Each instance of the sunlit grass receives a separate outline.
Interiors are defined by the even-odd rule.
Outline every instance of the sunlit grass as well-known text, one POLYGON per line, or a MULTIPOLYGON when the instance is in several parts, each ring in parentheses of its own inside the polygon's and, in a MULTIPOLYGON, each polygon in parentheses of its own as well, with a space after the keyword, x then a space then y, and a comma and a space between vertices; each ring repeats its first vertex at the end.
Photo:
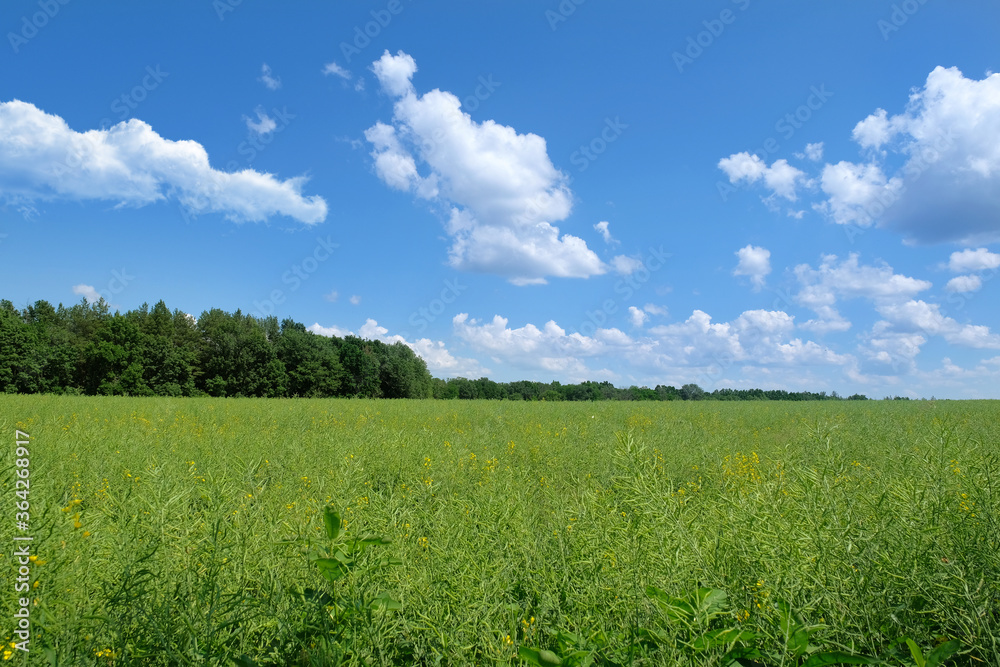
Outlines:
MULTIPOLYGON (((31 433, 31 522, 34 541, 32 665, 228 664, 244 655, 255 664, 516 664, 519 645, 559 650, 558 633, 606 639, 596 658, 627 664, 714 664, 724 651, 693 654, 678 641, 686 637, 646 594, 647 585, 680 597, 704 587, 728 592, 726 624, 759 634, 761 644, 782 645, 774 630, 782 602, 819 628, 812 638, 825 648, 893 659, 907 636, 926 652, 952 637, 962 642, 963 660, 995 661, 1000 648, 1000 534, 997 523, 998 404, 990 402, 555 404, 472 402, 3 397, 0 401, 0 432, 12 435, 0 455, 5 497, 11 498, 14 428, 31 433), (374 567, 330 585, 311 564, 308 546, 324 544, 324 507, 337 507, 349 532, 390 536, 378 555, 401 559, 402 565, 374 567), (403 603, 401 611, 376 610, 345 634, 330 621, 338 600, 368 599, 382 591, 403 603), (658 645, 636 639, 639 628, 658 629, 669 641, 658 645)), ((11 619, 15 606, 13 585, 5 585, 1 617, 11 619)), ((13 509, 0 526, 0 544, 12 545, 13 509)), ((16 571, 10 545, 1 547, 0 568, 16 571)), ((9 621, 0 621, 0 641, 10 641, 9 621)))

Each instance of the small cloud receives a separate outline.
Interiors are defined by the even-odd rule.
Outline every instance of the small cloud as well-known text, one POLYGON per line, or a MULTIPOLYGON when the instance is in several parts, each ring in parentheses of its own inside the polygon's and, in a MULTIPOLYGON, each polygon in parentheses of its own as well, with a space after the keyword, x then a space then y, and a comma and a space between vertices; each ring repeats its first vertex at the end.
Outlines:
POLYGON ((664 316, 664 317, 668 315, 668 309, 665 307, 656 305, 651 303, 647 303, 643 308, 645 312, 651 315, 664 316))
POLYGON ((360 304, 362 299, 361 296, 357 295, 352 295, 349 300, 352 305, 358 305, 360 304))
POLYGON ((817 143, 811 143, 806 145, 805 150, 805 155, 809 160, 818 161, 822 159, 823 155, 824 144, 822 141, 817 143))
POLYGON ((771 272, 770 259, 770 251, 762 247, 748 245, 735 253, 739 258, 738 266, 733 270, 733 275, 740 276, 749 276, 754 286, 754 291, 759 291, 763 286, 767 275, 771 272))
POLYGON ((255 110, 258 119, 257 123, 244 115, 244 119, 249 130, 258 135, 265 135, 271 133, 276 129, 277 125, 276 121, 269 116, 263 109, 259 108, 255 110))
POLYGON ((333 291, 329 293, 322 296, 327 301, 332 303, 337 301, 339 295, 337 291, 333 291))
POLYGON ((362 92, 365 90, 365 83, 364 79, 359 78, 356 82, 354 88, 355 91, 362 92))
POLYGON ((618 273, 625 275, 629 275, 633 273, 643 266, 642 261, 636 258, 630 257, 623 255, 618 255, 611 259, 611 264, 618 273))
POLYGON ((633 327, 640 328, 644 325, 648 317, 646 313, 643 310, 633 306, 628 307, 629 319, 633 327))
POLYGON ((100 300, 101 296, 93 286, 84 284, 80 284, 73 286, 72 290, 74 294, 85 297, 90 303, 94 303, 100 300))
POLYGON ((950 292, 963 293, 978 291, 982 286, 982 281, 978 275, 965 275, 953 278, 946 284, 945 289, 950 292))
POLYGON ((609 230, 609 222, 605 221, 602 221, 594 225, 594 229, 600 233, 605 243, 610 245, 619 243, 616 239, 614 239, 609 230))
POLYGON ((271 68, 265 63, 264 63, 261 70, 262 74, 259 80, 269 89, 273 91, 279 89, 281 86, 281 81, 279 77, 273 76, 271 68))
POLYGON ((332 62, 325 65, 322 71, 324 75, 334 75, 346 80, 351 80, 352 76, 351 72, 340 66, 336 62, 332 62))
POLYGON ((1000 267, 1000 254, 992 253, 985 248, 979 248, 977 249, 966 249, 962 251, 953 252, 950 257, 949 266, 950 270, 957 273, 995 269, 1000 267))

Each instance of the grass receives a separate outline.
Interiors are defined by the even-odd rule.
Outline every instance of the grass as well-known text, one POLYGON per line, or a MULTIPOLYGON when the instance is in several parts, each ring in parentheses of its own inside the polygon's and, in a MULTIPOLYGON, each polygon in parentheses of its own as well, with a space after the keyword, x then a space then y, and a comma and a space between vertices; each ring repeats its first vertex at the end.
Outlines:
POLYGON ((10 665, 135 665, 518 664, 561 656, 566 664, 725 665, 728 650, 754 650, 756 664, 798 665, 825 651, 868 656, 897 665, 915 665, 949 640, 957 640, 953 664, 1000 664, 1000 562, 997 402, 668 403, 664 404, 117 398, 11 396, 0 398, 0 433, 9 434, 0 461, 10 518, 0 522, 0 570, 12 574, 0 599, 0 638, 10 642, 14 610, 14 430, 30 433, 31 531, 33 536, 31 653, 8 650, 10 665), (347 576, 325 577, 317 558, 356 554, 347 576), (324 519, 327 506, 337 508, 345 534, 331 542, 324 519), (368 534, 392 539, 355 554, 351 547, 368 534), (797 653, 795 637, 809 639, 797 653))

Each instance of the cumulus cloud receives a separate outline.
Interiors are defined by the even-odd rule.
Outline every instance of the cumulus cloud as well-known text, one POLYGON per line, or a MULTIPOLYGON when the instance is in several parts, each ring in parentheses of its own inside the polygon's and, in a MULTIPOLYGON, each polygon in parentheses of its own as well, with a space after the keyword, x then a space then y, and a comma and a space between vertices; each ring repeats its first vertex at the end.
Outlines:
POLYGON ((554 167, 548 156, 545 139, 533 134, 518 134, 514 129, 491 120, 478 123, 461 110, 461 102, 454 94, 436 89, 419 96, 410 81, 417 69, 414 59, 401 51, 394 56, 387 51, 372 67, 385 93, 394 99, 393 124, 377 123, 365 133, 372 147, 376 174, 389 186, 421 197, 443 212, 451 242, 448 264, 459 270, 502 275, 515 284, 544 283, 547 277, 585 277, 604 273, 609 269, 581 238, 560 232, 552 223, 565 219, 571 213, 572 199, 568 177, 554 167))
POLYGON ((740 258, 738 264, 732 273, 737 276, 749 276, 754 286, 754 291, 759 291, 764 285, 766 277, 771 271, 770 260, 770 251, 762 247, 748 245, 734 253, 740 258))
POLYGON ((323 221, 327 214, 327 203, 319 196, 303 197, 301 191, 306 179, 298 177, 281 181, 271 175, 249 170, 229 173, 212 169, 205 148, 191 140, 175 141, 162 138, 147 124, 134 118, 105 130, 73 131, 61 117, 46 113, 31 104, 15 100, 0 104, 0 196, 9 203, 18 204, 57 199, 80 201, 91 199, 115 201, 120 206, 141 206, 173 198, 193 214, 220 212, 233 221, 261 221, 279 213, 311 225, 323 221))
MULTIPOLYGON (((813 208, 837 223, 865 227, 876 225, 900 232, 909 242, 924 243, 960 242, 968 245, 1000 241, 1000 73, 992 73, 979 80, 965 77, 957 68, 935 67, 922 86, 912 91, 902 113, 893 114, 880 107, 856 124, 850 134, 865 156, 858 162, 844 160, 823 165, 818 182, 822 199, 813 203, 813 208)), ((740 152, 720 161, 719 166, 729 175, 731 183, 762 181, 777 194, 795 193, 794 184, 813 181, 788 169, 774 173, 777 162, 769 168, 758 156, 740 152)))
POLYGON ((281 82, 280 78, 273 75, 270 67, 265 62, 261 69, 261 76, 259 79, 267 88, 273 91, 279 89, 281 86, 281 82))
POLYGON ((958 293, 965 293, 977 291, 982 287, 982 280, 978 275, 972 275, 965 275, 956 277, 949 280, 945 287, 947 291, 958 293))
POLYGON ((370 318, 355 332, 335 326, 325 327, 316 322, 306 329, 318 335, 330 337, 335 336, 342 338, 346 336, 355 336, 368 340, 377 340, 389 345, 400 343, 404 344, 425 361, 431 374, 436 376, 477 378, 489 375, 490 370, 481 366, 476 359, 455 357, 449 351, 444 342, 423 338, 411 342, 402 336, 389 334, 389 330, 379 325, 376 320, 370 318))
POLYGON ((95 303, 100 300, 101 296, 94 286, 83 284, 79 284, 72 287, 72 291, 76 295, 82 296, 86 298, 88 302, 95 303))
POLYGON ((813 310, 819 317, 801 324, 800 328, 822 333, 833 331, 845 331, 852 326, 835 308, 838 298, 863 298, 878 303, 893 303, 908 299, 933 285, 929 282, 895 273, 891 266, 884 263, 879 266, 861 264, 857 253, 852 253, 845 259, 840 261, 836 255, 825 255, 816 269, 808 264, 801 264, 795 267, 794 274, 799 283, 799 290, 793 298, 797 303, 813 310))
POLYGON ((396 56, 392 56, 387 49, 381 58, 373 63, 372 69, 383 88, 388 94, 394 97, 402 97, 415 91, 411 80, 418 68, 413 57, 399 50, 396 56))
POLYGON ((950 257, 948 267, 952 272, 961 273, 989 270, 1000 268, 1000 254, 992 253, 985 248, 979 248, 977 249, 967 249, 960 251, 953 252, 950 257))
POLYGON ((362 302, 362 297, 358 295, 353 295, 349 298, 349 302, 353 305, 358 305, 362 302))
POLYGON ((818 161, 823 158, 824 142, 819 142, 817 143, 810 143, 805 146, 805 157, 813 161, 818 161))
POLYGON ((647 320, 647 314, 641 309, 631 305, 628 309, 629 319, 633 327, 637 328, 641 328, 647 320))
POLYGON ((904 303, 883 304, 877 307, 877 311, 885 320, 876 323, 872 331, 879 332, 890 331, 900 333, 916 333, 941 336, 949 343, 975 348, 1000 349, 1000 335, 992 333, 988 327, 980 325, 962 324, 940 312, 940 305, 925 302, 921 300, 910 300, 904 303))
POLYGON ((790 201, 795 201, 797 197, 796 190, 798 184, 807 181, 806 174, 800 170, 792 166, 784 159, 776 160, 769 168, 759 156, 745 152, 740 152, 720 160, 717 166, 727 174, 731 183, 736 184, 743 182, 750 184, 763 180, 767 188, 771 190, 774 195, 780 196, 790 201))
POLYGON ((629 275, 637 271, 644 266, 641 259, 623 255, 619 255, 612 258, 611 263, 615 271, 623 275, 629 275))

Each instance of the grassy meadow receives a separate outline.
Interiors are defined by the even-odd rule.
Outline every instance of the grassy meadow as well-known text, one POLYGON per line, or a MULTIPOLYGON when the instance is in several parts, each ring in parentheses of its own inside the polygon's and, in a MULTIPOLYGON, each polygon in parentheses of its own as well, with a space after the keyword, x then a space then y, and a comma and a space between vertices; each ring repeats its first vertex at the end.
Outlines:
POLYGON ((1 665, 463 665, 482 664, 654 665, 830 665, 848 654, 921 667, 951 654, 948 664, 1000 665, 1000 402, 525 403, 509 402, 118 398, 6 396, 0 398, 0 478, 8 514, 0 524, 0 639, 5 642, 1 665), (31 639, 29 654, 11 648, 15 609, 15 428, 30 433, 31 639))

